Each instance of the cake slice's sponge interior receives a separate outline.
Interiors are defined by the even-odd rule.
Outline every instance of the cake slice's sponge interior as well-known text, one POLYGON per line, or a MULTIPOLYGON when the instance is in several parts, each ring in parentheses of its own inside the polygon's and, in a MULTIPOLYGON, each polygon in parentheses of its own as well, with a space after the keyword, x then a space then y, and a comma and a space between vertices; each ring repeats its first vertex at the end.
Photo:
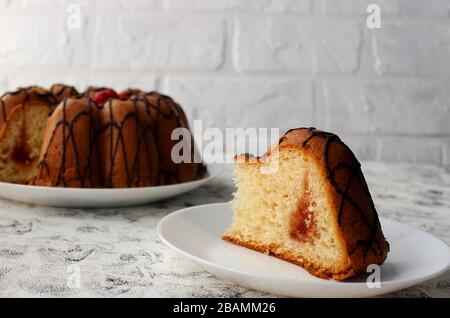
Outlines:
POLYGON ((235 194, 233 224, 224 237, 226 240, 270 254, 301 265, 317 276, 330 276, 329 273, 337 273, 350 266, 349 259, 343 243, 339 238, 335 213, 324 192, 327 188, 326 179, 318 164, 308 155, 297 149, 280 151, 278 172, 270 174, 261 174, 261 163, 248 163, 236 164, 235 173, 236 183, 238 188, 235 194))
POLYGON ((48 114, 50 107, 44 104, 35 104, 26 106, 20 105, 16 106, 9 114, 7 123, 2 128, 0 135, 0 180, 7 182, 20 183, 27 183, 36 176, 40 150, 42 144, 43 134, 48 114))

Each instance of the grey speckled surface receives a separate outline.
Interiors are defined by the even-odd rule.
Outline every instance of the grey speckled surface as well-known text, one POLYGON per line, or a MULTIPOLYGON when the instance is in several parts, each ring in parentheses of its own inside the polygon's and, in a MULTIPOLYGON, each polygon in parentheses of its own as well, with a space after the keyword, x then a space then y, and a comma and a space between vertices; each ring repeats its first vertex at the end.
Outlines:
MULTIPOLYGON (((50 296, 69 297, 73 296, 172 297, 259 297, 268 295, 234 285, 212 275, 186 260, 179 257, 158 240, 155 229, 157 223, 162 217, 175 210, 193 205, 227 201, 231 198, 233 187, 229 177, 229 170, 211 184, 179 197, 147 206, 118 209, 72 209, 31 206, 0 199, 0 296, 7 297, 50 296), (72 274, 80 269, 80 288, 68 288, 67 283, 72 281, 72 274)), ((450 174, 437 167, 402 164, 389 164, 364 162, 363 169, 380 215, 401 221, 425 230, 450 243, 450 174)), ((450 297, 450 271, 443 275, 424 284, 387 295, 393 297, 450 297)))

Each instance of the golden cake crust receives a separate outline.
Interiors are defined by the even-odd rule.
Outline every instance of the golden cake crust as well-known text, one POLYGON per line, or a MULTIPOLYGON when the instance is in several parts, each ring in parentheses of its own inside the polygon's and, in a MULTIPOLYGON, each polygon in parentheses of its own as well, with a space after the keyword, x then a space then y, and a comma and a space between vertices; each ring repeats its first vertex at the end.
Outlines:
POLYGON ((186 163, 174 164, 171 158, 171 150, 174 143, 171 139, 172 130, 179 127, 188 128, 186 117, 180 106, 169 97, 153 92, 145 94, 136 90, 128 90, 129 94, 122 98, 110 98, 103 104, 97 105, 88 95, 100 89, 90 88, 89 92, 75 97, 65 98, 52 112, 49 116, 40 158, 39 171, 34 183, 38 185, 72 187, 99 187, 118 188, 150 186, 184 182, 202 178, 206 172, 203 163, 186 163))
POLYGON ((101 183, 100 170, 98 156, 98 147, 94 142, 95 122, 99 122, 99 115, 98 108, 88 97, 78 97, 74 98, 66 98, 54 108, 48 117, 41 150, 40 159, 37 176, 33 183, 37 185, 48 186, 81 187, 99 187, 101 183))
MULTIPOLYGON (((190 130, 186 116, 181 106, 168 96, 154 92, 139 94, 135 98, 143 102, 154 120, 154 126, 157 144, 161 154, 161 164, 165 176, 163 184, 169 184, 180 183, 195 180, 203 177, 206 172, 205 166, 201 163, 187 163, 183 162, 176 164, 171 157, 171 150, 178 141, 176 140, 171 140, 171 134, 175 128, 185 128, 190 130)), ((191 161, 194 161, 195 153, 195 145, 192 133, 190 143, 191 147, 191 161)))
POLYGON ((300 260, 298 257, 287 252, 284 253, 276 252, 278 250, 278 246, 272 244, 266 245, 259 244, 255 242, 245 241, 239 239, 225 234, 222 238, 223 239, 237 245, 257 251, 268 255, 273 256, 297 265, 303 268, 313 275, 320 278, 328 279, 332 278, 338 280, 344 280, 350 277, 355 276, 355 273, 351 267, 345 267, 341 272, 337 272, 331 273, 326 269, 322 267, 307 261, 308 260, 302 259, 300 260))
POLYGON ((60 102, 66 98, 75 96, 79 95, 79 94, 75 87, 68 85, 57 83, 58 84, 53 84, 50 89, 50 91, 53 96, 56 100, 58 102, 60 102))
MULTIPOLYGON (((360 168, 360 164, 350 149, 334 134, 321 131, 311 128, 297 128, 289 131, 280 139, 279 144, 275 146, 265 155, 256 159, 257 164, 261 163, 268 158, 274 151, 286 148, 292 148, 302 152, 313 158, 321 169, 322 177, 329 181, 323 194, 331 207, 336 207, 333 212, 340 231, 340 239, 346 248, 351 266, 344 264, 338 273, 330 273, 323 268, 318 268, 311 264, 293 257, 289 253, 273 255, 283 259, 300 265, 316 276, 341 280, 366 271, 368 264, 382 264, 387 256, 389 246, 383 235, 376 210, 363 175, 360 168)), ((271 254, 273 250, 270 246, 257 245, 253 242, 245 242, 235 237, 224 236, 224 239, 240 245, 271 254)), ((248 161, 248 155, 241 155, 236 157, 237 161, 244 162, 248 161)))

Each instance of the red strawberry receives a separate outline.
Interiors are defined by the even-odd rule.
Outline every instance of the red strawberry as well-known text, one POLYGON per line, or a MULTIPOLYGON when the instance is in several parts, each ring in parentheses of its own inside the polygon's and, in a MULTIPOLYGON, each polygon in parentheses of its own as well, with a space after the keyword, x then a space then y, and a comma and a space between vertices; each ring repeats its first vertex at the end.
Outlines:
POLYGON ((128 97, 128 93, 125 91, 118 94, 119 99, 120 98, 123 99, 127 99, 128 97))
POLYGON ((107 90, 103 90, 96 92, 93 99, 96 104, 103 104, 109 100, 111 98, 117 98, 119 97, 117 93, 112 89, 105 89, 107 90))

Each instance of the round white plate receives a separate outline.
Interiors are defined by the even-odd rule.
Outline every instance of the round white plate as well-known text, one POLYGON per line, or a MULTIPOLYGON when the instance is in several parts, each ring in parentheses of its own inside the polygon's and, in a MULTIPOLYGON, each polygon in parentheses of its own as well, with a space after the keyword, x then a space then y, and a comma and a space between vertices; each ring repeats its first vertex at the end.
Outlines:
POLYGON ((147 187, 133 188, 103 189, 71 188, 36 186, 24 185, 0 182, 0 197, 7 199, 39 205, 63 207, 94 207, 98 208, 109 207, 120 207, 144 204, 169 198, 192 190, 206 184, 219 174, 222 170, 222 166, 217 164, 207 166, 208 174, 202 179, 194 181, 171 185, 147 187))
POLYGON ((450 265, 450 248, 443 242, 427 233, 401 223, 387 219, 381 219, 384 234, 390 245, 390 251, 387 259, 381 268, 381 288, 368 288, 366 281, 367 275, 362 275, 344 282, 317 278, 309 274, 300 267, 273 257, 223 241, 221 236, 232 222, 232 211, 229 203, 219 203, 192 207, 178 211, 167 216, 160 221, 157 227, 157 231, 162 242, 215 275, 247 287, 280 295, 298 297, 366 297, 378 295, 409 287, 435 277, 447 271, 450 265))

